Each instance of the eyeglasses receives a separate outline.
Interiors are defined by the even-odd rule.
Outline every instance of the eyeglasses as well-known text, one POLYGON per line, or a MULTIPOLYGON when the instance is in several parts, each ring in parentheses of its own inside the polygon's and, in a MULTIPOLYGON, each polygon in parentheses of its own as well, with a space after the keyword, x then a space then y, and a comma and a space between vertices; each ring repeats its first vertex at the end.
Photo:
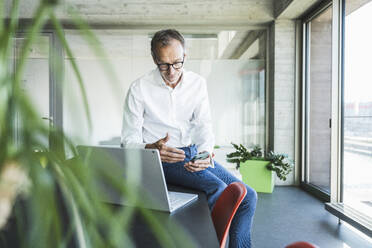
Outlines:
POLYGON ((169 70, 170 66, 171 66, 175 69, 177 70, 182 68, 184 63, 184 59, 182 62, 177 62, 172 64, 166 63, 160 63, 158 64, 157 62, 157 65, 160 71, 165 71, 169 70))

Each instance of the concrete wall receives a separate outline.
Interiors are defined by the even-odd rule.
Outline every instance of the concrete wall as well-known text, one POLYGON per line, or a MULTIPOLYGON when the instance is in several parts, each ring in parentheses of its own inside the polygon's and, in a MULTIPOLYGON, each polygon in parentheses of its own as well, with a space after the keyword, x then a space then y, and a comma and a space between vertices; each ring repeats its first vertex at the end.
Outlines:
MULTIPOLYGON (((270 28, 270 71, 270 91, 271 111, 270 115, 271 119, 271 127, 273 131, 271 139, 273 143, 273 148, 275 152, 284 153, 288 154, 289 158, 294 159, 295 151, 294 143, 295 139, 294 121, 295 113, 295 22, 292 20, 276 20, 270 28)), ((276 184, 281 185, 289 185, 294 183, 294 171, 287 178, 285 182, 281 181, 277 177, 276 184)))

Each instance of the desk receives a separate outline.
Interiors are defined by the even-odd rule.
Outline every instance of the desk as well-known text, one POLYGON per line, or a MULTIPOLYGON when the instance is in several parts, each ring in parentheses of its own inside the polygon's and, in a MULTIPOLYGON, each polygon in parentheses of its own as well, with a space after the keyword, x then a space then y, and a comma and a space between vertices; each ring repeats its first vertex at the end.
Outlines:
MULTIPOLYGON (((219 247, 219 243, 213 224, 211 217, 211 213, 208 206, 205 194, 201 192, 171 185, 168 185, 168 189, 174 191, 198 194, 199 198, 195 201, 171 214, 164 212, 152 210, 150 211, 166 226, 171 226, 178 223, 193 240, 195 247, 206 247, 208 248, 219 247)), ((161 247, 157 241, 153 233, 144 220, 144 218, 140 213, 136 213, 130 225, 129 231, 132 239, 135 243, 136 247, 142 248, 153 247, 161 247)), ((171 235, 175 235, 177 231, 177 227, 173 229, 167 229, 172 232, 171 235)), ((186 243, 182 243, 184 248, 186 243)))

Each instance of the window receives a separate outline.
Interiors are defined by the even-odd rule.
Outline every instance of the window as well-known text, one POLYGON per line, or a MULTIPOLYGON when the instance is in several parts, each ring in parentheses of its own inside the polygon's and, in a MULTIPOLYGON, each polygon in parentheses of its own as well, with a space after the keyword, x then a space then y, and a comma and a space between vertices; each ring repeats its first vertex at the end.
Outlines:
POLYGON ((328 5, 315 12, 309 19, 304 22, 305 46, 306 47, 305 62, 305 81, 303 98, 305 99, 304 124, 305 138, 304 151, 305 177, 303 181, 310 186, 329 195, 330 190, 331 138, 331 130, 330 126, 331 118, 331 103, 332 67, 332 6, 328 5))
POLYGON ((303 185, 327 202, 326 209, 368 235, 372 235, 372 99, 371 88, 372 76, 370 67, 372 54, 372 32, 369 25, 372 21, 372 1, 342 0, 335 0, 322 5, 304 21, 304 48, 303 113, 303 129, 304 134, 303 151, 304 171, 303 185))
POLYGON ((372 76, 371 71, 372 45, 372 32, 370 25, 372 22, 372 1, 364 1, 362 5, 358 1, 352 0, 345 0, 345 6, 344 35, 345 39, 344 44, 344 78, 343 113, 343 186, 342 184, 343 192, 342 202, 372 218, 372 92, 372 76))

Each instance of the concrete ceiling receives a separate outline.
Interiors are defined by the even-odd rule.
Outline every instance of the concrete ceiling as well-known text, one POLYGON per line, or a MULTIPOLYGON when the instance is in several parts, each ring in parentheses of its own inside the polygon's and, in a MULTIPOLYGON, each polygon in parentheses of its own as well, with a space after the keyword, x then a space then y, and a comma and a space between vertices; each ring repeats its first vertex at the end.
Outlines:
POLYGON ((148 1, 128 0, 125 1, 111 0, 102 1, 98 0, 66 0, 66 3, 71 5, 74 9, 90 21, 107 21, 115 23, 152 24, 168 25, 191 24, 201 25, 232 24, 260 24, 269 22, 273 20, 273 7, 272 0, 263 0, 259 1, 251 0, 206 0, 202 1, 198 0, 171 0, 146 0, 148 1))
POLYGON ((274 2, 274 13, 275 19, 294 19, 298 18, 304 13, 315 5, 324 0, 277 0, 275 1, 274 2))
MULTIPOLYGON (((256 44, 258 34, 277 18, 286 18, 291 19, 296 18, 320 0, 201 0, 86 0, 60 0, 60 4, 56 10, 57 17, 67 24, 71 23, 70 11, 72 10, 79 14, 85 21, 95 28, 103 30, 109 29, 132 30, 139 32, 150 34, 162 28, 178 28, 183 34, 200 35, 213 34, 222 38, 221 33, 235 31, 234 37, 222 47, 218 48, 218 58, 239 58, 252 44, 256 44)), ((20 1, 20 17, 26 19, 31 18, 40 0, 20 1)), ((5 0, 6 14, 10 13, 10 7, 12 0, 5 0)))
MULTIPOLYGON (((203 28, 224 29, 227 27, 245 27, 265 25, 274 20, 273 0, 186 0, 81 0, 62 0, 57 12, 59 18, 69 22, 70 18, 68 12, 69 8, 75 11, 82 17, 92 25, 99 25, 132 27, 155 28, 167 26, 199 27, 203 28)), ((21 1, 20 13, 20 17, 25 18, 31 18, 37 5, 40 0, 30 0, 26 1, 21 1)), ((9 14, 9 4, 13 0, 6 0, 9 14)))
MULTIPOLYGON (((261 30, 257 30, 255 31, 237 32, 234 36, 224 48, 220 53, 221 53, 219 58, 222 59, 238 59, 242 57, 242 56, 253 44, 258 45, 258 38, 265 32, 261 30)), ((250 54, 246 54, 246 56, 251 57, 252 57, 257 54, 254 53, 250 54)), ((259 48, 257 46, 257 53, 259 48)))
POLYGON ((231 57, 241 44, 243 43, 247 36, 250 31, 244 31, 246 32, 241 31, 243 32, 236 32, 234 35, 225 46, 221 49, 219 58, 220 57, 222 59, 227 59, 231 58, 231 57))
MULTIPOLYGON (((313 6, 323 0, 201 0, 94 0, 59 0, 60 4, 56 11, 58 17, 68 23, 71 19, 69 13, 70 9, 76 12, 91 25, 105 28, 136 29, 157 29, 165 27, 173 27, 191 30, 199 29, 216 31, 227 30, 247 30, 260 29, 278 18, 283 19, 292 19, 297 18, 313 6)), ((32 18, 34 12, 36 8, 41 0, 29 0, 25 1, 20 1, 20 18, 32 18)), ((5 0, 6 17, 10 12, 10 6, 13 0, 5 0)), ((356 0, 356 2, 365 2, 369 0, 356 0)))

